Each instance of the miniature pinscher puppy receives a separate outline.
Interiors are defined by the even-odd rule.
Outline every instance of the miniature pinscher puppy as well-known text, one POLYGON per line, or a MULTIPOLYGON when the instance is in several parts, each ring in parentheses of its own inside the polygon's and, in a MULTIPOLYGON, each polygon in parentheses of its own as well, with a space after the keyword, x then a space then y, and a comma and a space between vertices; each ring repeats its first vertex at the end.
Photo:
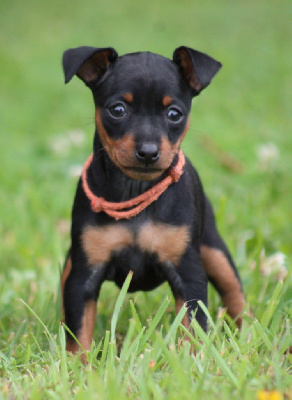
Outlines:
MULTIPOLYGON (((206 316, 198 305, 199 299, 207 306, 207 285, 209 280, 217 289, 228 312, 240 326, 244 299, 239 276, 228 249, 218 233, 211 205, 204 192, 197 172, 179 148, 188 129, 192 98, 206 88, 221 67, 220 63, 204 53, 185 47, 179 47, 174 51, 173 60, 148 52, 131 53, 120 57, 113 48, 81 47, 64 51, 63 64, 66 84, 76 75, 91 89, 95 105, 95 130, 93 154, 86 163, 78 185, 72 212, 71 245, 61 279, 61 284, 65 322, 85 350, 90 349, 93 335, 97 299, 103 282, 108 279, 121 287, 130 270, 134 272, 129 291, 150 291, 167 280, 174 295, 177 313, 185 302, 189 310, 183 322, 188 328, 191 318, 195 318, 206 331, 206 316)), ((69 333, 67 339, 67 350, 75 353, 80 348, 69 333)))

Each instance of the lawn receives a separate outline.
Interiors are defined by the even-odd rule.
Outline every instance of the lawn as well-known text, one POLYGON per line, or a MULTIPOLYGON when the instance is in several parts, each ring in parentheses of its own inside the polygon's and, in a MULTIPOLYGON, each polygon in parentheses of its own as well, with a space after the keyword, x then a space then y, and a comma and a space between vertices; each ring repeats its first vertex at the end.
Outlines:
POLYGON ((0 203, 0 399, 242 399, 292 399, 291 356, 288 350, 291 343, 292 198, 291 71, 292 4, 289 0, 267 1, 164 0, 134 1, 46 0, 42 1, 0 0, 0 69, 1 73, 0 108, 1 133, 0 138, 1 180, 0 203), (148 50, 171 58, 174 48, 184 45, 206 52, 223 63, 223 68, 210 87, 194 100, 189 131, 182 148, 196 166, 215 209, 219 227, 233 254, 243 280, 246 296, 254 317, 245 315, 241 333, 227 317, 215 292, 210 286, 208 315, 209 329, 207 336, 195 325, 196 334, 188 343, 180 340, 184 332, 180 322, 184 315, 175 316, 173 299, 167 284, 150 293, 126 294, 126 285, 121 293, 110 283, 104 284, 99 302, 95 333, 88 366, 83 367, 78 357, 67 355, 64 349, 64 328, 60 323, 59 274, 69 242, 70 212, 80 167, 91 152, 94 127, 94 110, 90 92, 77 78, 65 87, 61 64, 62 51, 79 45, 112 46, 121 54, 135 51, 148 50), (197 355, 190 354, 190 344, 197 348, 197 355))

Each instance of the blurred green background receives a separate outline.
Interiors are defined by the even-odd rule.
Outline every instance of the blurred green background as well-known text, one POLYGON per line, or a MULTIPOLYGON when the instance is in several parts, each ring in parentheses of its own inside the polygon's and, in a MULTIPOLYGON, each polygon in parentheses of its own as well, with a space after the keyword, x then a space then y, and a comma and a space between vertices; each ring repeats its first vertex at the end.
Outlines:
POLYGON ((42 1, 0 0, 0 71, 1 75, 0 106, 1 133, 0 138, 0 232, 1 236, 0 297, 3 317, 15 309, 5 307, 19 297, 27 299, 40 289, 56 294, 59 278, 58 272, 69 242, 69 220, 77 179, 75 175, 91 151, 94 128, 94 109, 90 92, 76 77, 65 87, 60 58, 65 49, 82 45, 101 47, 112 46, 121 54, 147 50, 171 57, 176 46, 185 45, 207 53, 223 63, 223 68, 208 89, 194 100, 190 130, 182 147, 198 169, 206 191, 213 201, 221 231, 229 245, 239 266, 250 300, 253 301, 251 270, 263 258, 279 252, 290 258, 292 253, 291 214, 291 154, 292 146, 291 123, 291 25, 292 3, 287 0, 279 1, 175 0, 121 1, 58 0, 42 1))

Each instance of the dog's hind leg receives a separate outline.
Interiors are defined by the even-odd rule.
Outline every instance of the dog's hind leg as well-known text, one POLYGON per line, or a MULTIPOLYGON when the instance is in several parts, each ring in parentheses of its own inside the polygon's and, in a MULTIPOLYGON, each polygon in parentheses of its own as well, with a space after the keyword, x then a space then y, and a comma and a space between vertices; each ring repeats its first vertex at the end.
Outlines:
POLYGON ((211 204, 207 198, 205 198, 205 230, 201 242, 200 249, 202 261, 209 280, 220 294, 223 304, 226 308, 230 316, 235 319, 238 327, 241 326, 242 320, 240 316, 243 310, 245 300, 239 275, 227 247, 217 231, 215 219, 211 204))
POLYGON ((66 281, 71 271, 72 267, 71 252, 71 248, 68 252, 61 276, 61 311, 63 318, 65 317, 64 304, 64 290, 66 281))

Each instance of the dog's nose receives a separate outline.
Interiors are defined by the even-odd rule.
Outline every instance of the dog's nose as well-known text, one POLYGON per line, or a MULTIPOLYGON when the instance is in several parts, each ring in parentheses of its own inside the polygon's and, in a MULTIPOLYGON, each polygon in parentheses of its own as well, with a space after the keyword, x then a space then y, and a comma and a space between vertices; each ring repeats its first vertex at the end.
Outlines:
POLYGON ((158 147, 155 143, 144 143, 137 147, 136 152, 136 156, 139 161, 144 164, 147 165, 155 163, 159 158, 160 155, 158 147))

